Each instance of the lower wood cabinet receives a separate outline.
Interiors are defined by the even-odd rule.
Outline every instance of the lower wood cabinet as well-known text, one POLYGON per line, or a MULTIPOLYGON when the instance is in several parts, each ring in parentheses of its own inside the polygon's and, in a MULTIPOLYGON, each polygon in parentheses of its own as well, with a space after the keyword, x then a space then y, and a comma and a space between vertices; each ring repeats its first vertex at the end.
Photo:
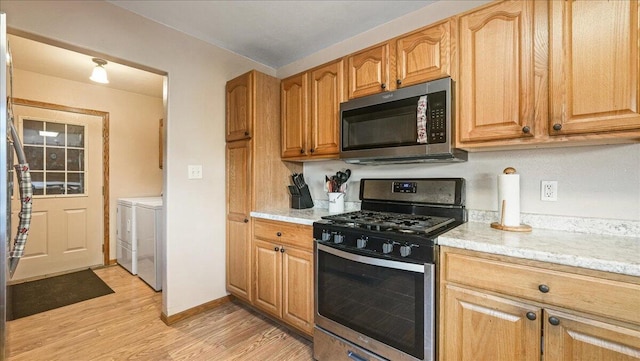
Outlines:
POLYGON ((313 334, 313 312, 314 308, 313 299, 313 249, 312 230, 311 226, 307 226, 281 222, 261 220, 254 220, 253 256, 254 268, 254 287, 252 303, 256 307, 309 335, 313 334))
POLYGON ((592 276, 582 271, 568 267, 454 249, 443 247, 441 253, 439 361, 510 361, 515 360, 530 361, 621 361, 640 360, 640 280, 634 277, 609 274, 594 271, 592 276), (615 300, 610 307, 601 306, 596 300, 609 298, 615 300), (565 301, 573 298, 575 307, 565 301))

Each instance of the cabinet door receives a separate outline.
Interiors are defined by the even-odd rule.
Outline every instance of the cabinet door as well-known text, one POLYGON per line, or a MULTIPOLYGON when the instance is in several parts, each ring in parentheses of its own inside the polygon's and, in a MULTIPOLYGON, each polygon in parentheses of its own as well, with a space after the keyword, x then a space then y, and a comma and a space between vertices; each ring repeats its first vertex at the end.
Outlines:
POLYGON ((396 82, 398 87, 402 87, 440 78, 451 75, 451 63, 452 59, 451 48, 451 30, 455 25, 455 20, 450 20, 410 34, 397 39, 396 44, 397 53, 396 58, 397 75, 396 82))
POLYGON ((281 96, 282 158, 298 158, 307 154, 308 150, 307 148, 308 108, 307 100, 308 94, 308 78, 307 73, 304 73, 282 80, 281 85, 281 96))
POLYGON ((465 15, 460 18, 460 69, 458 101, 459 109, 458 122, 459 142, 468 142, 529 137, 533 135, 535 101, 534 96, 535 77, 534 60, 534 22, 533 15, 535 1, 508 1, 499 3, 465 15))
POLYGON ((638 50, 638 4, 637 0, 617 1, 551 1, 550 96, 550 134, 568 134, 596 132, 607 132, 640 129, 640 102, 638 50))
POLYGON ((282 259, 279 245, 255 238, 253 248, 254 248, 255 276, 255 290, 253 304, 257 307, 274 316, 282 319, 282 259))
POLYGON ((283 269, 282 268, 283 296, 283 307, 282 314, 284 320, 311 335, 313 332, 314 321, 313 314, 314 310, 313 297, 314 293, 313 286, 313 253, 290 247, 285 247, 285 251, 282 255, 283 269))
POLYGON ((252 134, 253 100, 253 93, 252 93, 254 78, 253 72, 249 72, 226 83, 226 141, 231 141, 249 138, 252 134))
POLYGON ((348 95, 349 99, 379 93, 389 88, 389 44, 387 43, 371 48, 349 56, 347 61, 348 75, 348 95))
POLYGON ((540 361, 541 325, 541 310, 537 307, 491 295, 445 284, 444 317, 440 333, 444 338, 441 342, 440 360, 455 361, 473 361, 480 360, 503 361, 540 361), (527 318, 527 313, 533 320, 527 318))
POLYGON ((640 360, 640 331, 634 330, 552 310, 547 310, 544 314, 544 361, 576 361, 591 360, 624 361, 640 360))
POLYGON ((340 103, 345 101, 344 92, 344 62, 340 60, 312 70, 310 75, 311 79, 310 125, 311 151, 313 156, 334 155, 339 154, 339 113, 340 103))
POLYGON ((250 195, 248 191, 250 187, 251 142, 247 140, 227 143, 226 154, 226 165, 227 169, 226 180, 227 219, 226 257, 227 265, 226 282, 227 290, 237 296, 249 301, 251 297, 251 245, 249 216, 250 208, 250 195))

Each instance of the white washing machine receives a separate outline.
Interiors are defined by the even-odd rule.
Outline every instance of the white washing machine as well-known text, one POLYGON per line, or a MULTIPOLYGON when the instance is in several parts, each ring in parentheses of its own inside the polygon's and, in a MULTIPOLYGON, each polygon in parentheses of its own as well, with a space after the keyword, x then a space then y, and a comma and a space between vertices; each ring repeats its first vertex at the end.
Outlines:
POLYGON ((162 255, 163 245, 162 229, 163 217, 163 207, 162 198, 151 198, 146 200, 136 202, 134 210, 135 213, 136 231, 135 237, 137 245, 137 266, 138 276, 158 292, 162 289, 162 273, 163 259, 162 255))
POLYGON ((139 202, 163 200, 161 197, 141 197, 139 198, 124 198, 118 199, 117 205, 116 230, 116 255, 117 263, 134 275, 138 274, 137 258, 138 248, 136 233, 136 219, 135 206, 139 202))

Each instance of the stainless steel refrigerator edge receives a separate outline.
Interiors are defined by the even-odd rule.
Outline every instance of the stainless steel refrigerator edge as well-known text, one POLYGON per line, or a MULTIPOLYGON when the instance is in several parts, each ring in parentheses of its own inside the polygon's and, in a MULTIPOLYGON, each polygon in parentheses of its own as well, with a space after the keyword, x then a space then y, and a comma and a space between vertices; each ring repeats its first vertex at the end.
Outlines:
POLYGON ((0 170, 0 219, 6 219, 0 223, 0 320, 0 361, 5 359, 6 321, 6 288, 8 269, 8 259, 9 257, 8 248, 10 240, 10 200, 9 196, 10 192, 8 179, 9 163, 8 159, 10 155, 9 152, 7 138, 8 134, 7 113, 7 44, 6 21, 6 14, 0 12, 0 170))

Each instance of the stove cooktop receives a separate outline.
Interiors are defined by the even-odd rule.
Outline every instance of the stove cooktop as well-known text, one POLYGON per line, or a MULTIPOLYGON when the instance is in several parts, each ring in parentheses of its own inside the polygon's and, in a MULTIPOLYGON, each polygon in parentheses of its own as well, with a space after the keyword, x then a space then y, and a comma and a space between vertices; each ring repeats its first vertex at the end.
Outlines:
POLYGON ((350 228, 359 228, 373 231, 388 232, 395 232, 401 234, 409 234, 424 235, 447 225, 455 221, 454 218, 407 214, 388 212, 361 210, 359 211, 322 217, 335 225, 350 228))

